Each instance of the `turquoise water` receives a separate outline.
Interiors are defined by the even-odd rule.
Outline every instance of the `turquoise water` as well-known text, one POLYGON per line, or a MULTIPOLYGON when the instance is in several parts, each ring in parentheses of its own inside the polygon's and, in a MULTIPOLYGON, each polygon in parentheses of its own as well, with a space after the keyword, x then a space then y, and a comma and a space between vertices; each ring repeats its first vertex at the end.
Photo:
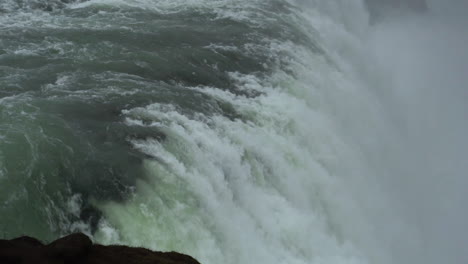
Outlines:
POLYGON ((5 1, 1 6, 1 112, 1 200, 5 201, 1 209, 4 236, 11 237, 25 233, 47 239, 75 230, 77 221, 94 231, 103 214, 91 201, 111 201, 122 202, 133 196, 139 180, 146 177, 146 162, 155 158, 136 147, 136 142, 151 141, 170 144, 170 131, 149 114, 138 108, 159 104, 167 105, 189 118, 196 120, 222 116, 234 122, 255 122, 255 113, 244 113, 231 102, 206 93, 204 87, 254 101, 262 97, 265 91, 243 86, 248 79, 271 86, 276 85, 271 77, 279 72, 291 80, 293 58, 288 49, 292 45, 323 58, 323 53, 311 39, 310 30, 304 25, 297 24, 302 18, 296 13, 300 8, 292 3, 282 3, 274 1, 247 3, 225 1, 184 3, 155 1, 96 1, 71 3, 36 1, 5 1))
MULTIPOLYGON (((205 263, 422 263, 427 231, 415 219, 431 188, 414 198, 421 179, 411 175, 427 175, 433 168, 422 169, 429 159, 416 158, 440 148, 451 154, 455 147, 450 143, 424 148, 441 132, 458 131, 454 138, 461 138, 465 127, 452 127, 452 121, 444 122, 445 131, 429 126, 421 113, 441 113, 441 120, 448 111, 436 111, 430 96, 414 97, 422 91, 406 89, 411 78, 400 72, 393 72, 392 55, 387 54, 388 36, 369 24, 369 15, 363 1, 195 0, 183 1, 145 0, 35 1, 3 0, 0 4, 0 237, 9 238, 27 234, 47 241, 71 232, 85 232, 98 243, 142 246, 157 250, 174 250, 190 254, 205 263), (422 131, 437 131, 420 138, 422 131), (414 209, 415 218, 406 206, 414 209), (413 102, 425 102, 415 107, 413 102)), ((462 120, 462 114, 450 113, 454 120, 462 120)), ((456 107, 464 104, 447 97, 456 107)), ((398 47, 402 52, 406 47, 403 40, 398 47)), ((413 87, 429 86, 412 82, 413 87)))

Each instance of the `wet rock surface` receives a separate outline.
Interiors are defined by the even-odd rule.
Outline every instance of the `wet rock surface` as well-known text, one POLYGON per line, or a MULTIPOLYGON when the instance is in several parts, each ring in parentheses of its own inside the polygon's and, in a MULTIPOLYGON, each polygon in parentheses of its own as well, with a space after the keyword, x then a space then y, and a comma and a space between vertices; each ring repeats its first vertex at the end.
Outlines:
POLYGON ((25 236, 9 240, 0 240, 0 263, 5 264, 63 264, 88 264, 101 264, 108 263, 117 264, 121 263, 132 264, 200 264, 195 259, 187 255, 174 252, 159 252, 153 251, 143 248, 137 248, 125 246, 106 246, 95 244, 85 235, 80 233, 75 233, 56 240, 51 243, 46 245, 37 239, 25 236))

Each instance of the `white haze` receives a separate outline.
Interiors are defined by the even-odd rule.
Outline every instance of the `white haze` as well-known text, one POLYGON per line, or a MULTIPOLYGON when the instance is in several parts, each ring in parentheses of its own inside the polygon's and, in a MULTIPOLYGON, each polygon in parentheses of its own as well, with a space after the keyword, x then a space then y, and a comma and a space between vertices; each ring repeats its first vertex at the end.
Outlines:
MULTIPOLYGON (((383 184, 400 216, 416 234, 417 238, 413 238, 414 247, 408 246, 408 241, 400 241, 402 246, 398 246, 398 239, 393 241, 393 255, 403 263, 467 263, 468 257, 466 250, 468 243, 468 213, 467 209, 468 197, 466 190, 468 183, 468 83, 468 1, 450 1, 434 0, 429 2, 429 13, 389 17, 383 22, 372 27, 368 45, 379 62, 375 66, 382 70, 385 79, 374 80, 381 93, 386 108, 392 116, 399 135, 394 137, 400 142, 394 146, 387 146, 387 161, 381 163, 383 184)), ((405 240, 406 234, 400 234, 395 237, 405 240)))

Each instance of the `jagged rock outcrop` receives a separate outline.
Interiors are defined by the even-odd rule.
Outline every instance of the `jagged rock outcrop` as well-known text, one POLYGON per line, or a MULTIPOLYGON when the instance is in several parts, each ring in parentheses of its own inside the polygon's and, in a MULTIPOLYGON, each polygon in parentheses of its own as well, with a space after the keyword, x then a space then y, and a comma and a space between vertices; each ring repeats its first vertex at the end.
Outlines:
POLYGON ((27 236, 9 240, 0 240, 0 263, 3 264, 200 264, 193 258, 186 255, 174 252, 157 252, 142 248, 136 248, 124 246, 106 246, 95 244, 85 235, 80 233, 76 233, 57 240, 47 245, 36 239, 27 236))

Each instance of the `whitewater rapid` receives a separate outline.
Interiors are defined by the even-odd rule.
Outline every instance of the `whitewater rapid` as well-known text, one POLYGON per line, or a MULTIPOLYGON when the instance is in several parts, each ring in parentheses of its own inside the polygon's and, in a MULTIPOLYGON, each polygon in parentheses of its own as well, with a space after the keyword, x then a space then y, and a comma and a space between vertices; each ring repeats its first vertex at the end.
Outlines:
POLYGON ((369 24, 370 15, 363 1, 195 0, 186 1, 147 0, 33 1, 5 0, 0 3, 0 216, 0 236, 13 237, 26 233, 47 240, 71 232, 84 232, 100 243, 141 246, 156 250, 184 252, 207 264, 268 263, 301 264, 380 263, 454 263, 465 258, 459 247, 467 240, 463 233, 464 180, 467 143, 465 69, 468 55, 458 43, 463 43, 465 30, 446 23, 443 16, 432 11, 427 14, 405 15, 374 25, 369 24))
MULTIPOLYGON (((367 157, 353 133, 357 134, 363 125, 373 128, 381 125, 378 100, 359 78, 347 56, 359 54, 359 26, 366 26, 366 12, 363 4, 330 4, 316 3, 303 11, 293 8, 294 13, 282 15, 278 18, 295 25, 317 46, 313 48, 286 40, 264 39, 260 45, 249 47, 210 45, 209 49, 265 53, 269 56, 286 64, 286 68, 274 69, 269 75, 259 77, 254 74, 229 73, 229 81, 234 84, 234 91, 207 86, 185 87, 229 106, 234 110, 234 117, 210 113, 186 113, 170 104, 158 103, 122 111, 127 125, 157 127, 166 135, 166 140, 131 140, 134 147, 151 157, 143 162, 144 178, 137 181, 135 194, 127 202, 99 202, 95 204, 106 215, 94 237, 106 243, 127 243, 165 250, 177 250, 191 254, 205 263, 370 263, 386 257, 374 230, 381 226, 370 221, 366 213, 389 212, 383 193, 378 192, 373 173, 366 161, 367 157), (365 208, 374 205, 366 199, 379 196, 379 208, 365 208), (343 18, 337 15, 346 10, 356 11, 343 18), (359 195, 360 190, 365 190, 365 195, 359 195)), ((231 13, 228 5, 221 8, 223 14, 234 15, 234 19, 260 25, 267 19, 255 13, 231 13)))

